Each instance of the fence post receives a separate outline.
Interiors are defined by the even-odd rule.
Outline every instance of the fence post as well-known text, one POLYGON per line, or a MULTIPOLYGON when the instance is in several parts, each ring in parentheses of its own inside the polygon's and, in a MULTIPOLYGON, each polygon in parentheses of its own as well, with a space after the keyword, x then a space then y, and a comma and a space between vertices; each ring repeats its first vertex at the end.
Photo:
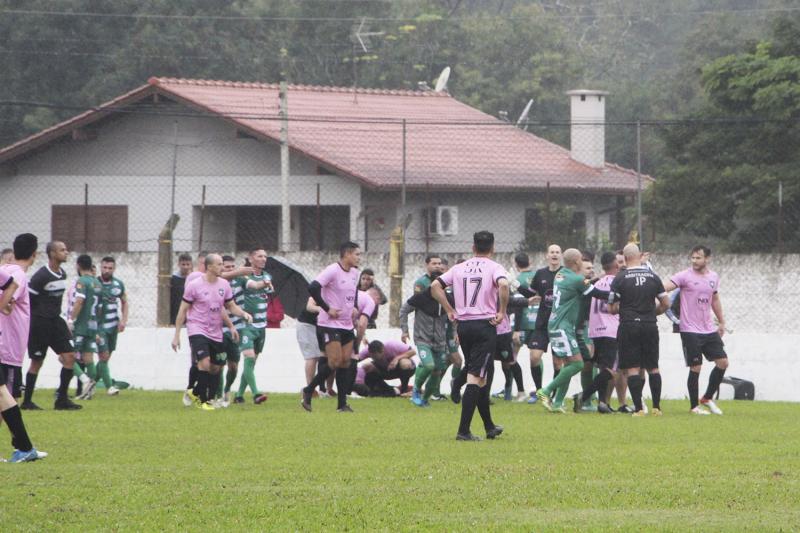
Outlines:
POLYGON ((199 233, 198 246, 198 250, 203 250, 204 226, 204 214, 206 202, 206 185, 203 185, 202 188, 201 203, 200 212, 199 233))
POLYGON ((84 252, 89 252, 89 226, 90 222, 89 211, 89 186, 86 182, 84 189, 84 244, 84 252))
POLYGON ((172 214, 160 232, 158 242, 158 270, 157 293, 157 326, 165 327, 169 325, 170 319, 170 285, 172 270, 173 238, 173 232, 179 220, 179 215, 172 214))
POLYGON ((391 327, 399 327, 399 312, 403 298, 403 291, 404 263, 403 259, 404 249, 404 230, 403 226, 399 225, 393 229, 390 239, 389 260, 390 294, 389 311, 389 322, 391 327))
POLYGON ((636 121, 636 154, 637 160, 636 164, 637 186, 637 230, 639 241, 640 250, 645 250, 645 245, 642 224, 642 188, 641 165, 641 124, 639 120, 636 121))
POLYGON ((288 85, 286 81, 281 81, 280 86, 281 141, 280 146, 281 178, 281 239, 280 248, 282 252, 287 252, 290 250, 291 228, 290 210, 289 189, 289 134, 288 130, 289 126, 288 121, 288 85))

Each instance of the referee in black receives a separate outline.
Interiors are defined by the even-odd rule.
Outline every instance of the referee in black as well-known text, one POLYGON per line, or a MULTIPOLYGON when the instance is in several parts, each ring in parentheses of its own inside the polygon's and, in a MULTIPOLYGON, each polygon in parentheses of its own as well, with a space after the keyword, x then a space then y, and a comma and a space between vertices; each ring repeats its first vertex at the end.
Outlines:
POLYGON ((635 407, 634 416, 645 416, 642 406, 642 394, 644 383, 639 374, 641 367, 648 371, 653 404, 652 415, 661 417, 660 402, 662 384, 659 368, 659 334, 655 317, 669 309, 670 302, 661 280, 654 272, 642 264, 640 248, 631 242, 622 250, 626 261, 627 269, 620 272, 612 282, 609 298, 609 309, 611 313, 620 313, 620 323, 618 331, 619 367, 627 374, 628 384, 635 407))

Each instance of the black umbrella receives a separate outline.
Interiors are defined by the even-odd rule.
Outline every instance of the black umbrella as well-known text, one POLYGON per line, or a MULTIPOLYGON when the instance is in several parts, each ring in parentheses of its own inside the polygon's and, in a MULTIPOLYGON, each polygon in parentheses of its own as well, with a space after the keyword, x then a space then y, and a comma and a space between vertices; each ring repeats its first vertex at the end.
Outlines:
POLYGON ((267 259, 265 270, 271 277, 276 296, 280 298, 286 314, 295 319, 305 309, 309 296, 308 287, 311 281, 298 267, 286 259, 278 256, 272 256, 267 259))

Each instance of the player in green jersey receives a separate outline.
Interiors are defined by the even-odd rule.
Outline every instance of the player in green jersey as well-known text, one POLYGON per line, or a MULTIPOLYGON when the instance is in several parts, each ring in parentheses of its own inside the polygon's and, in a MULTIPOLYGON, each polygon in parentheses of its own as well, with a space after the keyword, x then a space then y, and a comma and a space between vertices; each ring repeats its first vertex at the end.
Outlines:
MULTIPOLYGON (((239 344, 241 330, 247 325, 240 316, 229 315, 233 328, 223 326, 223 347, 226 357, 227 370, 224 379, 224 383, 220 382, 219 389, 223 394, 213 406, 217 407, 227 407, 230 402, 230 390, 237 376, 239 362, 241 358, 239 344)), ((232 291, 234 301, 238 306, 243 308, 244 302, 244 285, 245 277, 236 277, 229 281, 232 291)), ((234 256, 223 255, 223 273, 233 272, 236 268, 234 256)), ((222 373, 220 373, 220 380, 222 380, 222 373)))
POLYGON ((82 393, 77 399, 90 399, 93 395, 97 377, 94 355, 97 351, 96 341, 98 332, 97 309, 100 299, 100 287, 93 274, 92 260, 90 256, 84 254, 77 257, 77 269, 80 277, 76 282, 74 292, 74 301, 67 322, 72 332, 75 352, 81 354, 81 360, 91 381, 84 385, 82 393))
POLYGON ((244 357, 244 367, 240 385, 234 403, 243 403, 245 390, 249 386, 253 395, 254 403, 259 404, 267 400, 267 395, 260 392, 257 386, 254 370, 257 358, 263 350, 267 320, 268 295, 273 289, 270 275, 263 270, 266 266, 267 256, 266 251, 262 249, 254 249, 249 252, 248 260, 254 272, 243 279, 243 309, 253 317, 252 323, 240 330, 239 350, 244 357))
POLYGON ((97 280, 101 290, 98 323, 98 341, 99 361, 97 365, 97 374, 102 381, 110 397, 119 394, 119 389, 111 378, 109 363, 112 353, 116 350, 117 340, 117 335, 125 330, 128 319, 128 299, 124 283, 118 278, 114 276, 116 265, 115 259, 109 255, 101 259, 100 276, 97 280))
POLYGON ((537 391, 538 400, 549 412, 564 412, 563 401, 572 377, 583 369, 583 359, 579 347, 577 329, 579 321, 580 306, 584 295, 592 292, 593 287, 586 282, 581 252, 576 249, 568 249, 563 254, 564 267, 555 275, 553 294, 553 304, 548 326, 548 332, 554 357, 561 358, 563 365, 558 374, 551 383, 537 391), (555 402, 551 405, 550 396, 552 392, 556 392, 555 402))
MULTIPOLYGON (((536 328, 536 319, 538 315, 541 298, 539 295, 533 295, 533 281, 536 274, 530 264, 530 259, 527 253, 521 252, 515 256, 515 266, 519 273, 517 277, 518 286, 517 290, 524 296, 528 296, 529 306, 519 312, 519 320, 514 322, 513 348, 518 354, 524 344, 529 351, 534 349, 533 341, 536 328)), ((540 357, 538 364, 532 372, 535 386, 537 375, 541 381, 544 365, 540 357)), ((518 395, 516 401, 523 401, 528 400, 527 394, 524 398, 518 395)), ((531 393, 531 398, 535 399, 535 391, 531 393)))
MULTIPOLYGON (((593 382, 595 369, 593 361, 594 353, 594 345, 589 335, 588 326, 591 302, 592 300, 592 295, 584 295, 580 301, 579 314, 577 329, 577 339, 579 347, 583 360, 583 367, 581 371, 581 382, 582 390, 588 389, 593 382)), ((588 251, 582 251, 583 272, 586 280, 591 283, 595 278, 594 266, 593 262, 595 257, 593 253, 588 251)), ((591 399, 589 399, 581 405, 575 407, 576 411, 596 412, 596 408, 593 405, 591 399)))

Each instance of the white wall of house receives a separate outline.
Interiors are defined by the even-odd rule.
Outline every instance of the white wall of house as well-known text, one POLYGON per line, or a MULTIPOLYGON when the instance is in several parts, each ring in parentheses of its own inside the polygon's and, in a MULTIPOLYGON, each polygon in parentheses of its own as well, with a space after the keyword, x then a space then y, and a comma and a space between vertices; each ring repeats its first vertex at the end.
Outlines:
MULTIPOLYGON (((9 242, 17 232, 29 231, 39 235, 42 240, 50 240, 51 204, 83 205, 86 184, 89 191, 89 205, 128 205, 128 222, 129 251, 155 251, 157 235, 171 213, 173 160, 176 164, 175 210, 181 217, 175 236, 176 248, 192 249, 199 225, 194 222, 194 207, 201 204, 202 186, 206 184, 206 205, 281 205, 279 149, 277 145, 246 138, 237 138, 236 129, 222 119, 144 114, 127 114, 99 124, 94 140, 56 142, 43 150, 17 162, 15 172, 0 178, 3 193, 0 197, 0 242, 9 242)), ((332 175, 317 175, 317 164, 296 154, 291 157, 290 200, 291 205, 315 205, 317 196, 317 183, 321 188, 320 201, 322 205, 350 205, 351 238, 358 238, 358 216, 361 210, 361 188, 356 181, 332 175)), ((217 228, 207 227, 210 235, 229 238, 230 221, 220 220, 217 228)))

